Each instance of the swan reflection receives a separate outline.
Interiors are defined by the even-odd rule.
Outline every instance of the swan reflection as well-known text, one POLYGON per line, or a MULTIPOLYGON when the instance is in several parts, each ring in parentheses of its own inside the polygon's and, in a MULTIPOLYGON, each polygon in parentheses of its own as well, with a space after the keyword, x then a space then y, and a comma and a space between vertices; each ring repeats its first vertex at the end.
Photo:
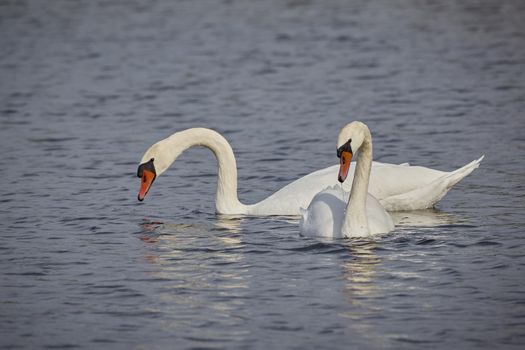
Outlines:
MULTIPOLYGON (((382 237, 378 235, 377 239, 356 239, 346 240, 345 244, 351 257, 352 258, 343 264, 344 277, 347 282, 346 289, 350 302, 355 305, 363 305, 372 299, 384 296, 382 290, 378 288, 374 282, 377 276, 380 272, 380 266, 382 262, 382 258, 375 253, 381 241, 382 237)), ((407 212, 392 212, 390 213, 396 225, 396 230, 402 231, 414 227, 435 227, 465 223, 464 219, 458 215, 452 215, 436 209, 429 209, 407 212)), ((371 310, 375 310, 374 304, 365 306, 371 310)))
POLYGON ((342 264, 344 277, 346 281, 345 288, 349 303, 355 306, 364 307, 372 311, 376 309, 373 304, 368 304, 370 300, 383 296, 382 290, 375 284, 376 277, 378 272, 378 267, 383 260, 373 251, 377 248, 378 243, 374 241, 352 239, 352 241, 347 246, 350 257, 352 258, 342 264))
POLYGON ((138 237, 144 244, 145 252, 144 257, 145 261, 157 267, 148 273, 148 280, 161 282, 158 286, 158 294, 161 300, 169 304, 173 303, 173 309, 180 312, 181 308, 187 308, 189 315, 192 308, 210 308, 208 312, 212 315, 223 317, 233 317, 234 310, 243 304, 242 297, 248 288, 248 283, 245 276, 244 257, 242 250, 244 243, 239 235, 234 233, 240 232, 240 220, 229 218, 220 218, 214 225, 200 224, 183 224, 148 222, 141 224, 142 231, 138 237), (203 295, 216 301, 212 303, 206 303, 190 296, 203 295), (233 265, 225 270, 224 265, 233 265))
POLYGON ((426 210, 407 211, 389 212, 397 228, 402 228, 407 226, 418 227, 435 227, 449 225, 460 224, 465 222, 465 219, 456 214, 451 214, 435 209, 424 209, 426 210))
POLYGON ((347 244, 347 248, 350 256, 349 260, 345 261, 342 265, 343 274, 345 282, 344 290, 345 298, 349 305, 349 309, 339 315, 351 321, 346 323, 349 328, 364 338, 371 348, 383 348, 388 342, 388 335, 378 331, 376 319, 384 317, 385 310, 381 307, 384 303, 381 301, 388 296, 389 291, 385 289, 383 285, 376 283, 385 279, 381 274, 388 273, 382 266, 383 262, 383 258, 375 252, 380 248, 380 240, 376 241, 363 239, 352 239, 347 244))
POLYGON ((237 234, 241 233, 241 225, 245 218, 244 216, 240 215, 223 215, 219 214, 216 216, 216 220, 214 224, 217 228, 225 230, 230 233, 237 234))

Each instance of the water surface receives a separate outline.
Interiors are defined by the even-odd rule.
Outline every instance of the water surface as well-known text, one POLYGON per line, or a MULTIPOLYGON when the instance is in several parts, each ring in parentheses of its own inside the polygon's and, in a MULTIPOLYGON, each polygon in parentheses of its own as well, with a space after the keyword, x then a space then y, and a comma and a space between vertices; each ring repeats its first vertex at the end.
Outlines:
POLYGON ((522 1, 352 1, 68 1, 0 1, 0 145, 2 152, 0 271, 0 344, 2 348, 220 349, 319 348, 341 349, 420 348, 521 348, 525 342, 524 142, 525 112, 525 5, 522 1), (297 218, 230 218, 214 215, 216 165, 212 154, 204 149, 190 149, 154 185, 143 204, 136 201, 139 182, 134 173, 144 150, 158 140, 187 127, 202 126, 218 129, 232 144, 239 168, 239 197, 248 204, 257 201, 302 175, 335 163, 335 138, 340 126, 358 118, 373 130, 375 159, 393 163, 410 162, 449 171, 485 154, 483 165, 455 188, 431 211, 395 214, 401 224, 384 238, 323 242, 299 236, 297 218))

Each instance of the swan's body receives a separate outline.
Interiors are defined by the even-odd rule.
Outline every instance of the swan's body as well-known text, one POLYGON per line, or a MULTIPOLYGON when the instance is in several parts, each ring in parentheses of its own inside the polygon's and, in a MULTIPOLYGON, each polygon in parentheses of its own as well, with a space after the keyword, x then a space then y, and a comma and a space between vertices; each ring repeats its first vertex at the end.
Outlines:
POLYGON ((302 235, 329 238, 338 238, 361 237, 383 233, 387 233, 394 229, 394 224, 391 217, 382 206, 378 200, 368 193, 369 184, 372 165, 372 140, 370 132, 367 126, 360 122, 352 122, 342 129, 338 138, 338 154, 341 159, 341 165, 339 173, 339 181, 344 182, 347 177, 352 155, 359 150, 359 157, 355 165, 355 172, 349 197, 346 206, 343 199, 341 199, 342 189, 333 187, 322 191, 313 198, 307 210, 303 214, 300 224, 302 235))
MULTIPOLYGON (((301 207, 305 208, 316 194, 326 188, 337 184, 338 165, 319 170, 305 176, 287 185, 267 198, 255 204, 247 205, 240 202, 237 195, 237 172, 236 161, 230 145, 220 134, 212 130, 203 128, 192 128, 174 134, 150 147, 145 153, 140 163, 138 175, 144 179, 138 200, 143 200, 154 179, 168 169, 181 153, 194 146, 203 146, 208 148, 215 154, 218 164, 218 180, 216 198, 216 212, 223 214, 270 215, 299 215, 301 207), (149 162, 154 174, 148 180, 142 176, 148 172, 142 170, 149 162)), ((446 194, 451 187, 479 166, 480 159, 450 173, 417 166, 397 165, 373 162, 370 179, 369 192, 378 199, 387 210, 403 210, 422 209, 431 207, 446 194)), ((353 171, 342 188, 349 192, 353 171)))
POLYGON ((307 210, 302 211, 302 217, 300 223, 301 234, 305 236, 333 239, 350 237, 355 236, 364 236, 390 232, 394 227, 394 222, 390 215, 385 210, 374 196, 368 194, 366 201, 366 212, 368 223, 368 230, 365 234, 344 235, 342 229, 343 222, 349 197, 349 192, 345 192, 339 184, 324 190, 315 195, 310 204, 307 210))

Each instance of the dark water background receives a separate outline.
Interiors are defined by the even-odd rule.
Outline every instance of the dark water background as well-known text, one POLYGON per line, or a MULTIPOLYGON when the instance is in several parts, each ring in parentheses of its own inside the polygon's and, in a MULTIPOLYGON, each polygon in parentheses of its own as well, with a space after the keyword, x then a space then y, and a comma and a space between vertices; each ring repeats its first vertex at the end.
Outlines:
POLYGON ((239 1, 0 0, 0 140, 2 185, 0 191, 0 348, 221 349, 322 349, 521 348, 525 343, 525 1, 494 1, 343 1, 239 1), (216 164, 211 152, 192 148, 157 182, 144 203, 136 202, 139 181, 135 176, 137 164, 148 145, 176 131, 195 126, 215 127, 231 142, 238 160, 240 200, 255 203, 297 177, 335 163, 335 136, 342 125, 356 119, 367 122, 373 133, 377 161, 407 162, 449 171, 485 154, 482 166, 462 182, 432 211, 420 212, 421 226, 409 214, 391 235, 371 240, 320 242, 300 236, 296 218, 225 218, 214 215, 216 164))

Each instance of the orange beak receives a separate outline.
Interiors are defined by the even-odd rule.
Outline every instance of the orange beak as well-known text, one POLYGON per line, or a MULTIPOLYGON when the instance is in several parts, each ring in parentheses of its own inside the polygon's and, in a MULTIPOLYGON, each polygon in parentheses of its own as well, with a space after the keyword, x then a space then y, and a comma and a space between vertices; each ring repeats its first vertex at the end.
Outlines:
POLYGON ((346 180, 349 170, 351 161, 353 156, 352 152, 346 151, 342 151, 340 158, 340 168, 338 178, 338 182, 342 183, 346 180))
POLYGON ((143 173, 141 179, 141 185, 140 190, 138 194, 138 199, 139 201, 143 201, 157 175, 153 172, 148 170, 143 170, 143 173))

